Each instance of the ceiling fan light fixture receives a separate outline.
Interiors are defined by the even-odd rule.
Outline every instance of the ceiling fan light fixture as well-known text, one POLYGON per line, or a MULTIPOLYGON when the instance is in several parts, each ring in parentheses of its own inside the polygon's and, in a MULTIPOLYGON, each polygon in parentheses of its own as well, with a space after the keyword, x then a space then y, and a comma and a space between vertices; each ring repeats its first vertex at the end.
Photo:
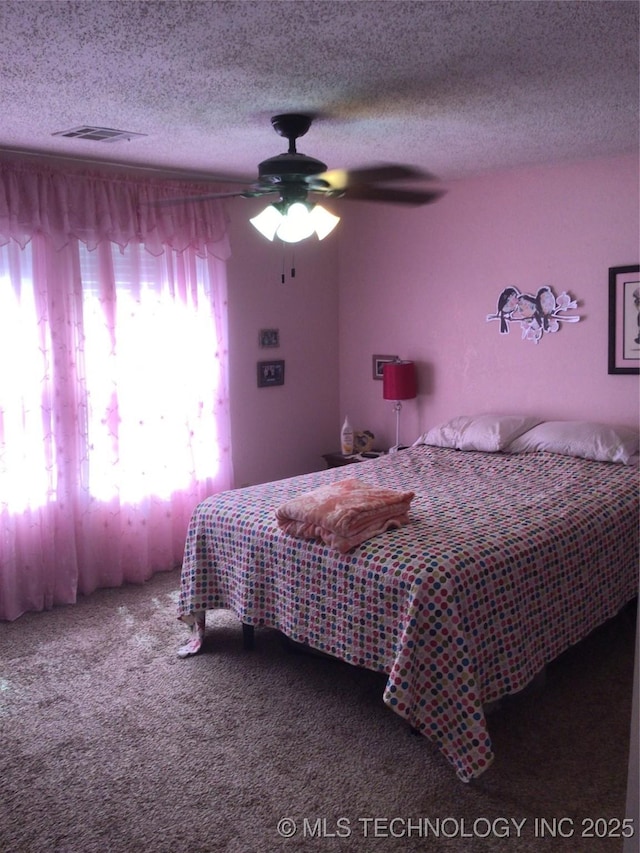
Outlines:
POLYGON ((296 243, 308 238, 315 233, 320 241, 324 239, 336 226, 340 218, 332 214, 320 205, 310 205, 302 200, 286 204, 280 202, 269 205, 258 215, 250 219, 251 224, 265 237, 271 241, 277 236, 280 240, 290 243, 296 243))
POLYGON ((254 227, 268 240, 273 241, 274 238, 283 218, 282 213, 273 205, 269 205, 259 214, 249 220, 254 227))
POLYGON ((315 232, 319 240, 323 239, 332 232, 341 218, 333 214, 320 205, 315 205, 309 214, 313 222, 315 232))

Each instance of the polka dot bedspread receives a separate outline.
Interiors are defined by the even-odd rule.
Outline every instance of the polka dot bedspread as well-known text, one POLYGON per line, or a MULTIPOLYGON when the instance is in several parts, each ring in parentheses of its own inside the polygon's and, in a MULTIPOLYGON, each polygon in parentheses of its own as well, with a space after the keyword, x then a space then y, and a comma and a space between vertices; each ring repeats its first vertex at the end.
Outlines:
POLYGON ((491 764, 493 753, 483 705, 522 689, 550 661, 618 611, 638 590, 638 470, 632 467, 543 453, 508 455, 419 446, 375 460, 218 494, 202 502, 193 513, 185 548, 178 613, 187 624, 203 626, 207 609, 230 608, 244 624, 276 628, 292 639, 361 667, 388 673, 383 701, 439 747, 464 782, 480 775, 491 764), (278 528, 274 511, 284 501, 326 483, 355 475, 367 483, 416 492, 406 526, 374 537, 344 555, 320 543, 289 537, 278 528))

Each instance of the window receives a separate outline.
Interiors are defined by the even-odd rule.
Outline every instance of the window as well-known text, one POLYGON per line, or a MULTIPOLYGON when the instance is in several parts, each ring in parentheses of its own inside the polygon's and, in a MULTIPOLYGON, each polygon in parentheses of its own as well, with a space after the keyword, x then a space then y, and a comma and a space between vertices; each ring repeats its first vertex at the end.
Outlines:
POLYGON ((176 182, 50 168, 28 161, 0 160, 0 544, 0 619, 15 619, 24 612, 72 602, 97 588, 141 581, 180 562, 189 520, 197 502, 231 485, 231 468, 226 339, 226 260, 229 254, 226 216, 219 200, 161 205, 155 203, 211 188, 176 182))
POLYGON ((3 504, 10 512, 22 512, 29 506, 43 506, 56 490, 53 460, 44 438, 50 428, 46 415, 50 386, 47 380, 51 345, 49 329, 40 321, 33 281, 31 244, 21 250, 14 242, 0 248, 0 436, 0 508, 3 504))
POLYGON ((168 253, 155 257, 136 244, 128 246, 123 253, 112 244, 91 252, 80 246, 80 263, 83 293, 84 351, 87 397, 87 435, 88 487, 92 497, 107 501, 118 495, 122 501, 136 502, 150 495, 167 498, 174 492, 188 488, 190 481, 214 479, 220 467, 220 446, 215 410, 223 379, 213 312, 208 309, 211 286, 205 259, 168 253), (101 280, 100 267, 111 272, 101 280))

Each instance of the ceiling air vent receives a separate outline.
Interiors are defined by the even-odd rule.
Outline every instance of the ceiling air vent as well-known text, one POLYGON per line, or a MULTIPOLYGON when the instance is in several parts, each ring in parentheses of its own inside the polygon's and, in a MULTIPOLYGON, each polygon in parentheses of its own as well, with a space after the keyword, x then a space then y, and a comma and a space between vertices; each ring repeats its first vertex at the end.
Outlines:
POLYGON ((121 140, 131 140, 132 138, 146 136, 147 134, 132 132, 110 128, 86 125, 67 130, 56 132, 51 134, 68 138, 75 138, 106 142, 113 142, 121 140))

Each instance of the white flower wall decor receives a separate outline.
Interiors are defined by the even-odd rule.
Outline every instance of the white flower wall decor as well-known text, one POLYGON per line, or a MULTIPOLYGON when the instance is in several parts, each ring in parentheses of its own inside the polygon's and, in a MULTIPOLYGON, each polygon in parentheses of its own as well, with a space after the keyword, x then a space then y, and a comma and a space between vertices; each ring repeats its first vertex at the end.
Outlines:
POLYGON ((575 323, 581 319, 578 315, 564 313, 577 308, 577 303, 564 290, 557 298, 549 286, 540 287, 535 295, 520 292, 516 287, 511 286, 503 289, 498 298, 496 312, 486 316, 487 321, 499 320, 499 333, 509 334, 511 323, 520 323, 522 331, 522 339, 532 341, 537 344, 542 338, 544 334, 557 332, 563 322, 575 323))

